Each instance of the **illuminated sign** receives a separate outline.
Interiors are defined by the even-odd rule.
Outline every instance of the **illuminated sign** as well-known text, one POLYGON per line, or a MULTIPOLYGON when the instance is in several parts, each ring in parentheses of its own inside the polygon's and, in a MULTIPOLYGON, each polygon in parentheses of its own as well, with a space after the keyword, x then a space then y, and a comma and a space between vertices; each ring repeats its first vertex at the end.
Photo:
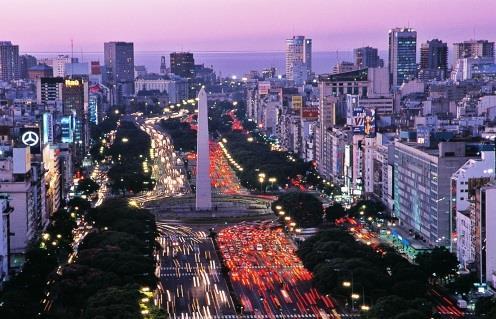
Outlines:
POLYGON ((303 97, 301 96, 292 96, 292 108, 295 109, 301 109, 303 104, 303 97))
POLYGON ((268 82, 259 82, 258 86, 258 90, 260 95, 267 95, 269 93, 270 87, 270 83, 268 82))
POLYGON ((29 146, 35 146, 39 141, 39 135, 32 131, 27 131, 22 135, 21 139, 24 145, 29 146))
POLYGON ((306 107, 301 109, 301 118, 308 120, 309 119, 317 119, 318 117, 319 112, 318 108, 312 107, 306 107))
POLYGON ((67 79, 65 81, 65 85, 66 87, 70 87, 79 86, 80 85, 80 81, 79 80, 67 79))
POLYGON ((33 127, 24 127, 20 128, 18 140, 20 144, 30 147, 30 150, 31 154, 40 154, 41 150, 40 145, 41 145, 40 130, 39 128, 33 127))

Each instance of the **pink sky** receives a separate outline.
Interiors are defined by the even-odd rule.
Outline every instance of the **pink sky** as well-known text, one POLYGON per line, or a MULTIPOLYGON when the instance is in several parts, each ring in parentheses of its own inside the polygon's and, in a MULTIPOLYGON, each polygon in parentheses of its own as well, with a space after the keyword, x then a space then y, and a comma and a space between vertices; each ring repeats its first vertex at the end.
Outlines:
POLYGON ((387 33, 389 28, 397 26, 410 26, 417 29, 420 42, 436 37, 451 43, 475 37, 485 39, 496 40, 496 0, 267 0, 41 0, 0 0, 0 9, 3 13, 0 22, 0 40, 10 40, 19 45, 22 52, 57 51, 70 51, 70 38, 74 40, 75 50, 103 51, 103 42, 115 40, 134 41, 136 51, 154 50, 167 51, 184 49, 193 51, 218 50, 283 50, 285 38, 294 34, 302 34, 313 38, 315 51, 336 50, 348 50, 358 46, 371 45, 383 49, 387 48, 387 33))

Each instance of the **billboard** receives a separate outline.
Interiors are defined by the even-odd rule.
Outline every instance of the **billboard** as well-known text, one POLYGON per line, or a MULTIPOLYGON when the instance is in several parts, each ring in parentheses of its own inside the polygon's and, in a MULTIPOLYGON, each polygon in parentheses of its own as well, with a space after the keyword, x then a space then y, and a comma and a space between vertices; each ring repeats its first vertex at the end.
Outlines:
POLYGON ((270 82, 259 82, 258 87, 258 91, 260 95, 267 95, 269 93, 270 87, 270 82))
POLYGON ((72 116, 65 116, 60 119, 61 132, 61 139, 62 143, 73 143, 74 141, 74 129, 75 125, 72 116))
POLYGON ((353 108, 353 133, 358 134, 362 134, 367 136, 371 136, 375 135, 375 131, 376 127, 375 122, 375 109, 371 108, 365 108, 358 106, 353 108))
POLYGON ((298 95, 294 95, 293 97, 292 95, 292 109, 297 110, 301 109, 303 104, 303 97, 298 95))
POLYGON ((318 118, 319 110, 317 107, 306 107, 301 109, 301 118, 307 120, 316 119, 318 118))

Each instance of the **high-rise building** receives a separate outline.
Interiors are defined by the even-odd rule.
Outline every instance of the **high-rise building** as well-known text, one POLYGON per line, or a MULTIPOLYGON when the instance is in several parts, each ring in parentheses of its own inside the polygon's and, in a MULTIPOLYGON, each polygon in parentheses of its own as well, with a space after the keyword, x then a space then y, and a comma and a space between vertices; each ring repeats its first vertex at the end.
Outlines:
POLYGON ((161 56, 161 61, 159 74, 162 75, 168 74, 167 73, 166 57, 165 56, 161 56))
POLYGON ((368 47, 363 47, 354 49, 355 66, 360 69, 362 68, 371 67, 375 68, 384 66, 384 61, 379 57, 377 48, 366 46, 368 47))
POLYGON ((36 57, 29 55, 26 54, 24 55, 19 56, 19 66, 20 72, 19 70, 19 75, 21 79, 25 79, 29 77, 28 73, 29 69, 37 65, 37 61, 36 57))
POLYGON ((64 79, 60 77, 53 77, 48 78, 38 78, 36 86, 37 90, 37 104, 42 105, 46 107, 50 106, 55 109, 61 106, 62 100, 62 91, 64 79))
POLYGON ((398 87, 404 82, 414 77, 415 76, 417 67, 416 62, 416 55, 417 33, 414 29, 408 28, 394 28, 389 31, 389 56, 388 63, 390 75, 390 83, 393 88, 398 87))
POLYGON ((14 45, 9 41, 0 41, 0 81, 4 81, 8 82, 14 80, 18 80, 20 76, 19 59, 19 45, 14 45))
POLYGON ((134 44, 131 42, 108 42, 104 44, 104 57, 106 76, 106 83, 111 90, 111 95, 113 99, 112 104, 119 103, 122 97, 132 95, 134 92, 134 44))
POLYGON ((193 78, 194 74, 194 69, 195 63, 193 53, 187 52, 172 52, 170 55, 170 63, 171 73, 184 78, 193 78))
POLYGON ((419 144, 411 142, 396 141, 394 145, 394 155, 393 159, 394 165, 394 214, 399 220, 402 229, 407 230, 416 237, 424 241, 428 247, 439 246, 448 246, 450 242, 450 212, 451 176, 468 160, 465 142, 441 142, 436 149, 423 147, 419 144))
POLYGON ((71 63, 72 59, 67 55, 58 55, 58 56, 54 58, 44 59, 40 61, 40 62, 52 67, 53 71, 53 76, 56 77, 64 77, 65 75, 65 70, 66 64, 67 64, 71 63))
POLYGON ((455 62, 459 59, 474 57, 488 57, 494 59, 494 42, 490 42, 487 40, 469 40, 462 42, 458 43, 454 43, 454 49, 453 56, 455 62))
POLYGON ((447 44, 438 39, 434 39, 421 44, 420 57, 420 66, 419 77, 423 79, 435 79, 442 80, 446 78, 448 69, 448 48, 447 44))
POLYGON ((286 56, 285 67, 286 79, 294 81, 296 85, 300 85, 311 78, 312 70, 312 40, 303 36, 294 36, 291 38, 286 40, 286 56))
POLYGON ((356 65, 352 62, 344 61, 338 63, 333 67, 332 74, 336 74, 349 72, 353 71, 357 69, 356 65))

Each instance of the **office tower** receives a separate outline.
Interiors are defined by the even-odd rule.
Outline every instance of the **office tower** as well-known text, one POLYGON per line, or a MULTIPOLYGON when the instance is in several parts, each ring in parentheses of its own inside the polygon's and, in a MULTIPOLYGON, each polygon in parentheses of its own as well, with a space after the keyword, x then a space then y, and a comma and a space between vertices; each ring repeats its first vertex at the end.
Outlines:
POLYGON ((453 56, 455 63, 459 59, 474 57, 478 57, 491 58, 491 61, 494 61, 494 42, 490 42, 487 40, 468 40, 463 42, 458 43, 454 43, 454 49, 453 56))
POLYGON ((366 46, 368 47, 363 47, 354 49, 355 66, 360 69, 368 67, 374 67, 372 68, 380 67, 384 67, 384 61, 379 57, 377 48, 370 47, 366 46))
POLYGON ((44 64, 39 64, 41 65, 37 65, 30 67, 27 71, 27 79, 33 80, 37 80, 39 78, 48 78, 53 76, 53 69, 50 67, 44 64))
POLYGON ((166 58, 165 56, 161 56, 161 61, 159 74, 162 75, 168 74, 167 73, 166 58))
POLYGON ((19 75, 21 79, 25 79, 29 76, 28 72, 30 68, 35 66, 37 65, 37 61, 36 57, 29 55, 26 54, 24 55, 19 56, 19 75))
POLYGON ((90 64, 90 71, 89 78, 90 82, 94 83, 98 83, 101 84, 102 82, 102 66, 101 66, 99 61, 91 61, 90 64))
POLYGON ((187 52, 174 52, 170 54, 170 63, 171 73, 184 78, 193 78, 194 74, 194 69, 195 63, 193 53, 187 52))
POLYGON ((436 149, 432 148, 428 149, 419 144, 400 141, 396 141, 394 145, 394 187, 394 215, 398 218, 403 229, 408 230, 424 241, 429 246, 448 246, 450 242, 450 214, 451 205, 450 201, 451 187, 451 177, 469 158, 466 153, 466 142, 441 142, 436 149))
POLYGON ((420 68, 419 77, 423 79, 434 79, 443 80, 446 78, 448 69, 448 48, 447 44, 438 39, 434 39, 421 44, 420 57, 420 68))
POLYGON ((58 55, 57 57, 50 59, 45 59, 43 62, 49 66, 52 67, 53 71, 53 76, 56 77, 64 77, 65 75, 65 70, 66 64, 67 64, 71 63, 72 59, 67 55, 58 55))
POLYGON ((390 83, 393 88, 398 87, 404 82, 414 77, 416 73, 417 66, 416 65, 416 51, 417 33, 414 29, 406 28, 394 28, 389 31, 389 58, 388 63, 390 75, 390 83))
POLYGON ((62 105, 62 90, 64 82, 64 79, 60 77, 50 77, 46 78, 38 78, 36 86, 37 92, 37 104, 42 105, 46 107, 51 107, 55 109, 62 105))
POLYGON ((209 144, 208 119, 207 94, 204 88, 202 87, 198 95, 198 123, 197 146, 197 162, 196 185, 196 210, 200 211, 203 210, 211 210, 212 206, 210 173, 209 144))
POLYGON ((85 78, 81 77, 77 78, 65 78, 62 90, 63 114, 66 117, 73 117, 75 126, 74 127, 74 145, 75 149, 74 154, 74 161, 79 162, 83 159, 89 145, 89 133, 88 114, 89 92, 88 82, 85 78))
POLYGON ((115 104, 120 102, 123 96, 131 96, 134 92, 134 44, 131 42, 108 42, 104 44, 104 58, 106 74, 106 83, 111 90, 112 104, 115 104))
POLYGON ((357 68, 353 62, 343 61, 338 63, 333 67, 332 74, 336 74, 350 72, 356 70, 357 68))
POLYGON ((9 41, 0 41, 0 81, 4 81, 8 82, 14 80, 19 80, 19 49, 18 45, 14 45, 9 41))
POLYGON ((296 85, 302 85, 303 83, 311 78, 312 68, 312 40, 304 37, 305 36, 294 36, 291 38, 286 40, 286 59, 285 63, 286 79, 294 81, 296 85))

